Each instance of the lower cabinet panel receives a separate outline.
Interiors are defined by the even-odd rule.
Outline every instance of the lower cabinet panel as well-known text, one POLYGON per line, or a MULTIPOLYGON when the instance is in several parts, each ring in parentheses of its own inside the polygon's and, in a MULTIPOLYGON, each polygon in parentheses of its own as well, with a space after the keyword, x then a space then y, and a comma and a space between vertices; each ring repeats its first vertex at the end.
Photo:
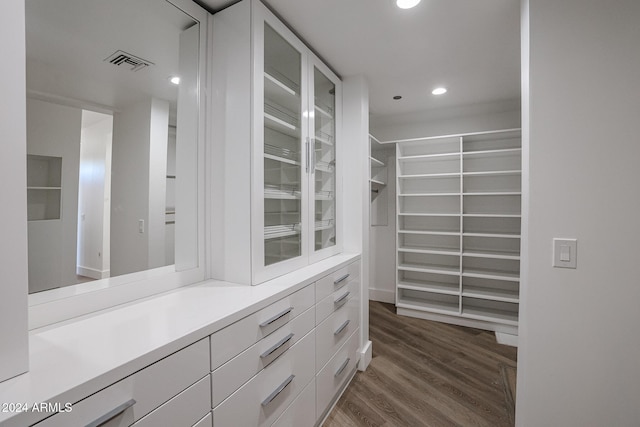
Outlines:
POLYGON ((160 426, 183 427, 193 427, 210 409, 210 402, 211 378, 209 374, 207 376, 135 423, 134 427, 155 427, 160 426))
POLYGON ((315 354, 315 330, 308 334, 270 365, 259 373, 213 410, 214 422, 215 427, 259 426, 271 426, 287 407, 314 377, 315 364, 314 358, 309 356, 315 354))
POLYGON ((316 415, 316 384, 315 380, 312 380, 294 401, 276 421, 273 425, 275 427, 312 427, 315 425, 316 415))
POLYGON ((316 407, 317 415, 323 416, 341 388, 350 377, 358 362, 357 356, 359 329, 356 329, 349 338, 329 361, 323 369, 318 372, 316 379, 316 407))

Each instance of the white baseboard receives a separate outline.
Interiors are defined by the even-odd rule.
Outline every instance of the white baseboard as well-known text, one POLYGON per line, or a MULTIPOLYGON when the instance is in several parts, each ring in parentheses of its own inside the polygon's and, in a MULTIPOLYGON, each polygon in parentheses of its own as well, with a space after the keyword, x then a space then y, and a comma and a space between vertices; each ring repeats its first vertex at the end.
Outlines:
POLYGON ((105 270, 103 271, 87 267, 77 266, 76 269, 76 274, 79 275, 96 279, 102 279, 110 277, 110 270, 105 270))
POLYGON ((369 300, 393 304, 395 304, 395 291, 375 289, 369 288, 369 300))
POLYGON ((518 335, 509 334, 500 332, 495 332, 497 342, 500 344, 508 345, 514 347, 518 347, 518 335))
POLYGON ((358 365, 358 370, 363 371, 368 367, 372 359, 372 342, 369 340, 363 347, 359 352, 360 358, 358 365))

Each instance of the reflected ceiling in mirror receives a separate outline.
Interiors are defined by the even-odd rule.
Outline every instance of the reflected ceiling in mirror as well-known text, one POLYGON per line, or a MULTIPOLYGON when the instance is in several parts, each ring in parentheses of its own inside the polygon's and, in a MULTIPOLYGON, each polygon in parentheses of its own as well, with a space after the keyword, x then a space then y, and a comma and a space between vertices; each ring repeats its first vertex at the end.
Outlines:
MULTIPOLYGON (((29 289, 31 293, 114 277, 180 263, 184 269, 197 264, 197 248, 184 249, 195 241, 194 236, 183 238, 176 230, 182 218, 191 223, 198 208, 194 193, 197 144, 199 24, 168 1, 152 0, 26 0, 28 204, 29 222, 29 289), (170 79, 181 76, 180 85, 173 84, 170 79)), ((127 283, 120 277, 117 283, 127 283)))

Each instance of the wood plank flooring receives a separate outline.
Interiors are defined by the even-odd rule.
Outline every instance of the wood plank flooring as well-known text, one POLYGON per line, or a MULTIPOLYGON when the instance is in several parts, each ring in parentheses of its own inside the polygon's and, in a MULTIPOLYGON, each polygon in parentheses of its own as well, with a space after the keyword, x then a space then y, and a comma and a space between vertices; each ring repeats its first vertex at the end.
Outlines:
POLYGON ((516 391, 509 384, 515 387, 516 348, 497 344, 493 333, 485 331, 395 315, 395 306, 372 301, 370 305, 370 338, 373 343, 373 359, 366 372, 358 372, 326 421, 323 427, 378 426, 442 427, 451 426, 476 426, 497 427, 514 425, 513 399, 516 391))

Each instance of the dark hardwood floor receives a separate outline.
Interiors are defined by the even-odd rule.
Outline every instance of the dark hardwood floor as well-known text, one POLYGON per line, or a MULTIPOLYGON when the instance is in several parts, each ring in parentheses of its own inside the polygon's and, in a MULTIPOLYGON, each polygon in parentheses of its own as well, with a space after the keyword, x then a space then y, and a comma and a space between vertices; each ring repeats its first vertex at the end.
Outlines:
POLYGON ((373 359, 366 372, 358 372, 326 421, 323 427, 372 426, 409 426, 413 427, 476 426, 497 427, 514 425, 513 399, 515 395, 516 348, 497 344, 492 332, 406 317, 397 316, 393 305, 371 301, 370 306, 370 338, 373 343, 373 359))

